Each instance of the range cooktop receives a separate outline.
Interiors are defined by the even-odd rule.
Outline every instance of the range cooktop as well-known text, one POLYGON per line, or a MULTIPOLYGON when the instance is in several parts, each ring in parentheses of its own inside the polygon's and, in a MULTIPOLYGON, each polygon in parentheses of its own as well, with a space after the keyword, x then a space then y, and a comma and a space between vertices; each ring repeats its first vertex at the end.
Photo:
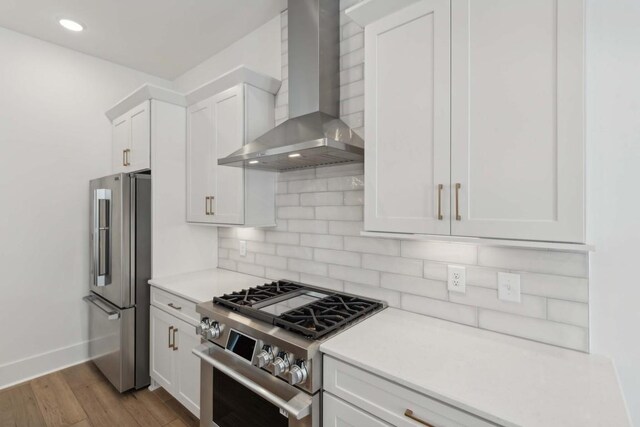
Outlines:
POLYGON ((247 316, 275 325, 300 334, 311 339, 317 339, 343 327, 353 321, 374 311, 385 308, 382 302, 344 293, 335 292, 291 281, 281 280, 224 295, 213 299, 214 304, 223 306, 247 316))

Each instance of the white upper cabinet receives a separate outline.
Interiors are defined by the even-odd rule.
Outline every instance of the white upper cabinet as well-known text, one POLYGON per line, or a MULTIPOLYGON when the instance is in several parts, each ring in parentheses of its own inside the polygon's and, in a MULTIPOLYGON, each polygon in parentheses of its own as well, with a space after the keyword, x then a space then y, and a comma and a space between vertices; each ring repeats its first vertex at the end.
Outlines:
POLYGON ((406 0, 393 12, 382 0, 369 0, 346 10, 348 14, 365 25, 365 141, 365 230, 374 231, 581 243, 585 241, 584 172, 584 0, 422 0, 406 6, 406 0))
MULTIPOLYGON (((276 174, 272 172, 248 170, 242 168, 218 165, 218 159, 229 155, 273 127, 274 123, 274 94, 277 88, 272 88, 272 92, 241 82, 210 95, 217 82, 213 82, 196 91, 209 95, 204 99, 193 93, 187 96, 188 101, 199 99, 187 108, 187 222, 221 225, 275 226, 275 196, 276 174)), ((239 78, 244 76, 238 69, 228 75, 221 81, 229 82, 235 74, 239 78)))
POLYGON ((448 189, 450 177, 449 107, 450 91, 450 8, 448 0, 425 0, 381 19, 366 27, 365 42, 365 101, 366 148, 365 153, 365 222, 367 230, 438 234, 450 234, 448 189))
POLYGON ((455 186, 459 183, 459 220, 452 221, 453 235, 570 242, 584 242, 584 219, 583 50, 583 0, 452 0, 452 151, 451 176, 454 198, 452 207, 455 212, 455 186))
POLYGON ((146 100, 112 121, 112 173, 131 172, 150 168, 150 101, 146 100))

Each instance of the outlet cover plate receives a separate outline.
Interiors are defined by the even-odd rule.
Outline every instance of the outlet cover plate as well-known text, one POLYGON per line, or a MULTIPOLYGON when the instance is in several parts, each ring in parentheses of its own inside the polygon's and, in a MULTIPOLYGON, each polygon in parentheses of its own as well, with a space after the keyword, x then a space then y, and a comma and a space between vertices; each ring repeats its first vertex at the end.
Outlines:
POLYGON ((499 272, 498 275, 498 297, 500 300, 521 303, 521 298, 520 275, 518 274, 499 272))
POLYGON ((462 266, 448 265, 448 290, 453 292, 466 293, 466 268, 462 266))
POLYGON ((247 255, 247 242, 244 240, 240 240, 239 243, 239 250, 240 256, 244 256, 243 257, 247 255))

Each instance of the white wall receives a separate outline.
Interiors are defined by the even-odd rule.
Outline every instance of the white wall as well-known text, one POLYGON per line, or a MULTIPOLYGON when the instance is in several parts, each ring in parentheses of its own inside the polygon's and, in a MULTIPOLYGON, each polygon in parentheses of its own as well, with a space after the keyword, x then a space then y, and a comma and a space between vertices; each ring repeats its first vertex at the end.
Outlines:
POLYGON ((632 417, 636 425, 640 425, 640 339, 637 331, 640 324, 640 284, 635 274, 631 271, 640 260, 640 200, 640 77, 640 3, 636 0, 587 0, 587 118, 589 221, 590 240, 596 245, 596 251, 591 258, 591 315, 593 352, 608 354, 614 358, 632 417))
POLYGON ((0 28, 0 183, 0 324, 3 328, 0 349, 0 386, 86 358, 87 308, 80 298, 88 292, 88 183, 90 179, 110 173, 110 123, 103 113, 124 96, 145 82, 170 87, 170 82, 4 29, 0 28))
POLYGON ((176 91, 189 92, 198 87, 241 65, 245 66, 255 71, 280 79, 280 36, 281 28, 279 15, 243 38, 234 43, 222 51, 175 79, 173 83, 176 91))

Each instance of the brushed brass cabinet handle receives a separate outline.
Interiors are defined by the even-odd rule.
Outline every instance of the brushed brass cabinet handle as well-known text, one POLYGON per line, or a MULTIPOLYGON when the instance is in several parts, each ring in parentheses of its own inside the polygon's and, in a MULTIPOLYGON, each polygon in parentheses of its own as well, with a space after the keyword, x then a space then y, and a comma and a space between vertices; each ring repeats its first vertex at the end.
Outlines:
POLYGON ((178 332, 178 330, 179 329, 175 328, 173 330, 173 349, 174 351, 178 350, 178 346, 176 344, 176 332, 178 332))
POLYGON ((168 303, 168 306, 176 310, 180 310, 183 308, 180 306, 176 306, 172 303, 168 303))
POLYGON ((174 328, 175 327, 171 326, 168 329, 168 348, 173 348, 173 344, 171 342, 172 332, 174 328))
POLYGON ((409 409, 406 409, 404 413, 405 416, 417 422, 422 425, 429 427, 434 427, 433 425, 429 423, 414 415, 413 411, 409 409))
POLYGON ((455 186, 455 196, 456 212, 455 219, 460 222, 462 218, 459 212, 459 191, 461 187, 461 183, 456 183, 455 186))
POLYGON ((123 150, 122 157, 122 162, 123 166, 127 166, 126 155, 126 150, 127 149, 123 150))
POLYGON ((443 218, 441 206, 441 200, 443 188, 443 184, 438 184, 438 203, 438 210, 437 219, 439 220, 443 220, 443 218))

